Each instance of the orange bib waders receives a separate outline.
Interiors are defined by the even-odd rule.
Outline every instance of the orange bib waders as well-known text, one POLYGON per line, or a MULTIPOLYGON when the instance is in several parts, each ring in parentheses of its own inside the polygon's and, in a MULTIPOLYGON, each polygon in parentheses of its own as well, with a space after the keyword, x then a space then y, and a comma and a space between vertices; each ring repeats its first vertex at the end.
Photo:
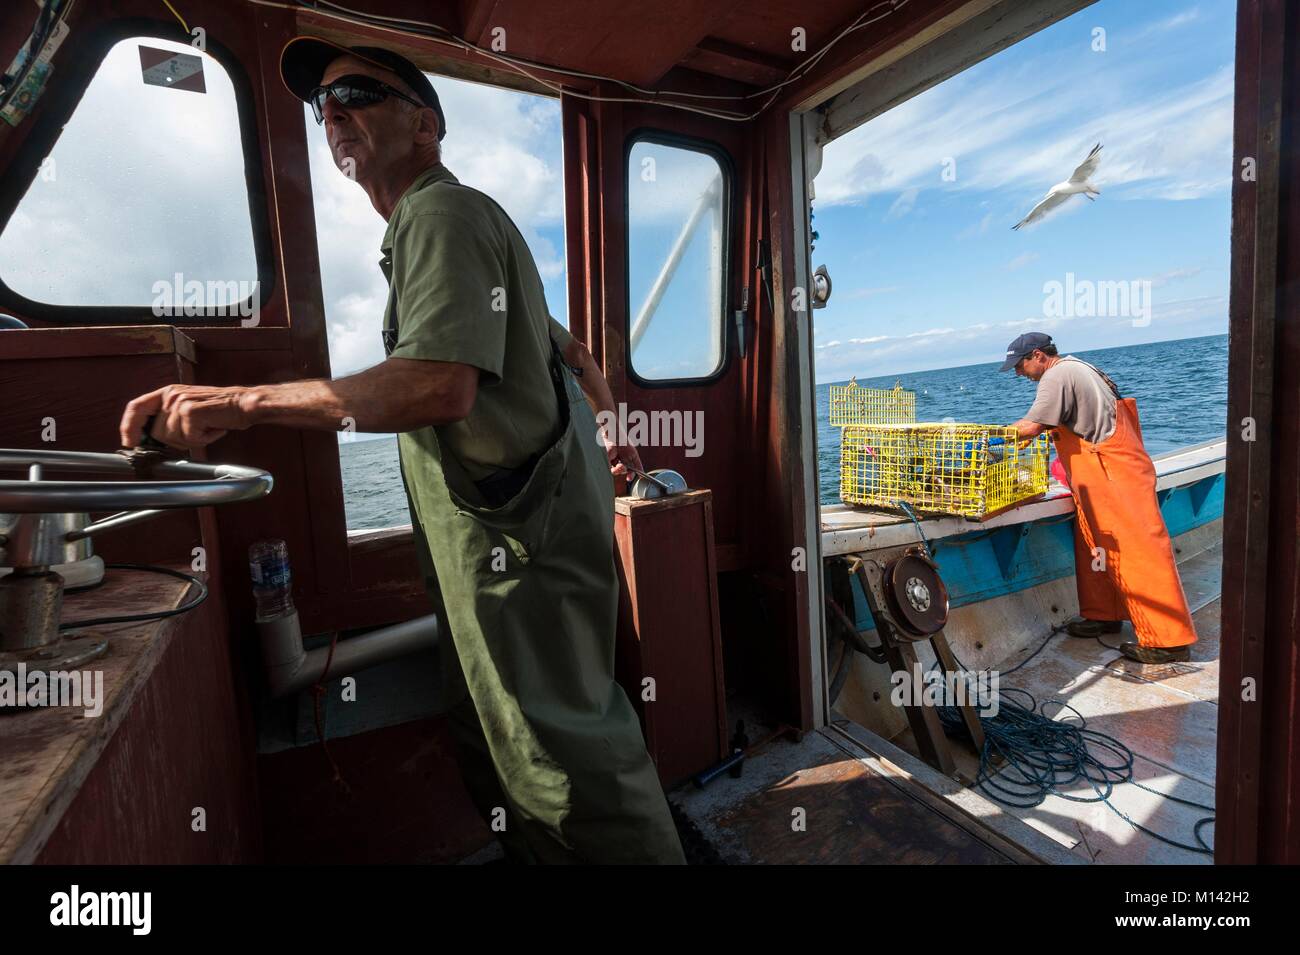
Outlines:
POLYGON ((1194 643, 1196 636, 1174 558, 1171 542, 1157 501, 1155 468, 1143 445, 1135 400, 1128 398, 1117 399, 1115 433, 1098 444, 1088 442, 1064 426, 1056 429, 1056 448, 1076 500, 1075 561, 1080 612, 1084 618, 1099 620, 1131 620, 1140 645, 1150 647, 1172 647, 1194 643))

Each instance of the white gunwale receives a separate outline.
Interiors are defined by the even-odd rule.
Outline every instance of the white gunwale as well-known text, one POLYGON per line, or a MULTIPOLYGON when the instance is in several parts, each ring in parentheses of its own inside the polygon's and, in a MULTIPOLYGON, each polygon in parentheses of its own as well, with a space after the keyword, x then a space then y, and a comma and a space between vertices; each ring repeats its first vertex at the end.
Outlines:
MULTIPOLYGON (((917 541, 917 530, 907 516, 841 504, 821 507, 822 558, 903 545, 917 541)), ((919 520, 927 539, 936 540, 984 529, 1043 520, 1074 512, 1074 501, 1068 490, 1054 483, 1045 498, 1010 510, 982 522, 977 522, 958 517, 926 517, 919 520)), ((1225 471, 1227 439, 1214 439, 1157 455, 1153 459, 1157 474, 1157 490, 1186 486, 1225 471)))

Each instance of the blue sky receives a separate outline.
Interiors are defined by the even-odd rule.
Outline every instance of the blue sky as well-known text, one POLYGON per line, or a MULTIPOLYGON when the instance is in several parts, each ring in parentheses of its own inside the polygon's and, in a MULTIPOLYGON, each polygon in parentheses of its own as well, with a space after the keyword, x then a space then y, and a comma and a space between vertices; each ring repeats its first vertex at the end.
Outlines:
POLYGON ((814 264, 827 263, 835 288, 828 307, 814 313, 818 382, 993 361, 1022 330, 1045 329, 1067 350, 1081 350, 1226 332, 1229 252, 1234 4, 1226 1, 1102 0, 829 143, 816 184, 814 264), (1137 328, 1130 317, 1047 319, 1043 285, 1070 274, 1091 281, 1150 281, 1151 323, 1137 328), (1044 221, 1015 232, 1011 229, 1056 182, 1066 179, 1097 141, 1104 158, 1094 180, 1103 195, 1093 204, 1078 196, 1044 221), (1097 28, 1105 30, 1105 52, 1092 50, 1097 28), (944 161, 955 160, 955 180, 943 179, 944 161))

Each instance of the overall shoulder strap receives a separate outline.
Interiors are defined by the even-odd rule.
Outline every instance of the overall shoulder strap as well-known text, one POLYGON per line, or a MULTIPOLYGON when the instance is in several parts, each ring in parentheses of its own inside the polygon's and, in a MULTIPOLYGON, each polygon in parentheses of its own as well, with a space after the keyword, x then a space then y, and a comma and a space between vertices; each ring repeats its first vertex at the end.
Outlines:
POLYGON ((567 418, 570 412, 569 381, 573 380, 573 371, 569 367, 558 345, 548 334, 547 339, 550 345, 549 371, 556 394, 557 403, 561 428, 567 423, 567 418))
POLYGON ((1073 360, 1085 365, 1091 369, 1099 375, 1114 395, 1117 400, 1123 398, 1115 382, 1107 375, 1099 369, 1089 363, 1071 355, 1067 360, 1073 360))

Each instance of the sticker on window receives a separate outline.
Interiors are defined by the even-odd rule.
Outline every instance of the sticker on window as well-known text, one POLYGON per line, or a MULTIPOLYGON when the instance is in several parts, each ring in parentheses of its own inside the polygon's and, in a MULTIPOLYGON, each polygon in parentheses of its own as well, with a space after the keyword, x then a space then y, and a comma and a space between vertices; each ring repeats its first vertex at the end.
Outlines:
POLYGON ((138 46, 143 80, 145 84, 205 93, 202 59, 196 55, 175 52, 143 46, 138 46))

